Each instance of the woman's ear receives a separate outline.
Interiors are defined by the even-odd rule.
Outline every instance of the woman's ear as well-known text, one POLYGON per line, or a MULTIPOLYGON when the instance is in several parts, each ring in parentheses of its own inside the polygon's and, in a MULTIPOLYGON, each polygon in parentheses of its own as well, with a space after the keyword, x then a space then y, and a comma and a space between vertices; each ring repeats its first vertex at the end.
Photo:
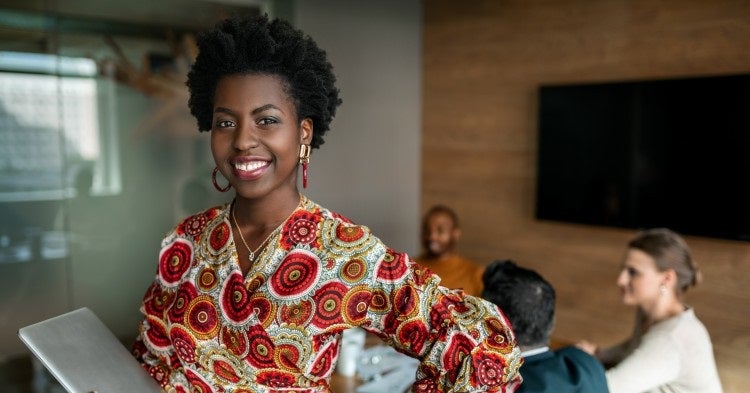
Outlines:
POLYGON ((668 288, 672 288, 676 287, 677 283, 677 275, 675 270, 673 269, 668 269, 662 272, 663 277, 662 280, 662 285, 664 285, 668 287, 668 288))
POLYGON ((300 126, 300 143, 305 145, 309 145, 311 143, 313 135, 313 122, 311 118, 306 118, 301 121, 300 126))

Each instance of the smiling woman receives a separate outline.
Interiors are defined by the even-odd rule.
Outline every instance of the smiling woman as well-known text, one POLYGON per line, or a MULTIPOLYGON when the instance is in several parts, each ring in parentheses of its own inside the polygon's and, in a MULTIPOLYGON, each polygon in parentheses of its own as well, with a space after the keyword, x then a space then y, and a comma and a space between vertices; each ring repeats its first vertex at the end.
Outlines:
POLYGON ((232 17, 198 37, 199 54, 188 75, 189 105, 200 130, 211 132, 211 152, 218 171, 227 179, 234 193, 234 200, 183 219, 163 240, 156 275, 144 298, 141 310, 144 315, 133 353, 165 390, 330 392, 343 330, 360 327, 420 362, 412 389, 428 392, 465 391, 510 392, 519 386, 520 353, 508 322, 495 305, 460 291, 442 287, 437 276, 418 265, 405 254, 391 249, 365 227, 312 201, 297 189, 299 167, 308 164, 310 149, 319 148, 341 101, 332 68, 325 53, 310 37, 280 19, 232 17))
POLYGON ((677 233, 665 228, 645 230, 629 242, 621 271, 617 279, 617 284, 622 293, 622 303, 636 307, 636 323, 632 336, 615 346, 600 349, 595 344, 585 341, 578 343, 579 347, 597 357, 608 369, 606 373, 610 393, 673 391, 703 393, 722 393, 722 387, 714 359, 713 349, 710 337, 703 323, 696 317, 693 308, 684 303, 684 293, 700 281, 700 272, 693 260, 686 242, 677 233))

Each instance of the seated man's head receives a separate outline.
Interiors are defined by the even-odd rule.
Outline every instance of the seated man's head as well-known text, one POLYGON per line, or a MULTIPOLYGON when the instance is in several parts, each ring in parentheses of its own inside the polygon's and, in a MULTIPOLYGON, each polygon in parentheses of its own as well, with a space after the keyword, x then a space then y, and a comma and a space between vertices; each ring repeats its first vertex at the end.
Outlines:
POLYGON ((482 294, 483 298, 497 305, 510 321, 522 350, 526 350, 549 345, 550 336, 554 327, 555 309, 555 292, 553 287, 535 271, 519 267, 510 260, 492 262, 487 266, 483 274, 484 289, 482 294))
POLYGON ((435 205, 428 210, 424 217, 422 225, 422 239, 425 252, 428 257, 439 257, 454 252, 459 238, 461 234, 457 214, 450 208, 444 205, 435 205))

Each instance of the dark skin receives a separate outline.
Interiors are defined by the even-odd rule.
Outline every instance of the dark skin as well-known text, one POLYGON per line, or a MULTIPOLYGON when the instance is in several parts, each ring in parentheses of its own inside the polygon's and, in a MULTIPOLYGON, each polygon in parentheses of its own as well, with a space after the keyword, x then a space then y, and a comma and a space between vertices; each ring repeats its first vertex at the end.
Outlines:
POLYGON ((254 74, 228 75, 219 80, 215 91, 211 137, 211 149, 216 165, 235 191, 234 213, 242 235, 231 225, 242 274, 247 275, 253 265, 243 241, 252 249, 260 248, 256 254, 261 253, 268 236, 287 219, 299 204, 300 196, 297 186, 297 179, 300 145, 310 143, 313 133, 313 124, 310 118, 298 120, 294 103, 285 91, 283 81, 277 76, 254 74))
POLYGON ((431 258, 446 259, 456 253, 456 245, 461 234, 460 230, 449 214, 439 211, 430 214, 425 220, 422 231, 424 251, 425 257, 431 258))

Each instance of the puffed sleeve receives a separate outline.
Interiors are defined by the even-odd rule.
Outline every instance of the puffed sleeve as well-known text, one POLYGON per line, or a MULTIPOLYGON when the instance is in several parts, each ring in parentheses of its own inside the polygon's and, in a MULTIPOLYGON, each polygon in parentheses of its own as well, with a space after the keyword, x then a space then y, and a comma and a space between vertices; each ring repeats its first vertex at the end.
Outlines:
POLYGON ((372 293, 368 313, 367 323, 361 327, 376 335, 399 351, 420 360, 413 391, 418 392, 514 392, 520 384, 521 378, 518 370, 522 362, 520 351, 508 321, 499 309, 491 303, 465 294, 459 290, 452 290, 439 286, 439 278, 413 261, 406 255, 386 248, 376 264, 371 283, 372 293))

